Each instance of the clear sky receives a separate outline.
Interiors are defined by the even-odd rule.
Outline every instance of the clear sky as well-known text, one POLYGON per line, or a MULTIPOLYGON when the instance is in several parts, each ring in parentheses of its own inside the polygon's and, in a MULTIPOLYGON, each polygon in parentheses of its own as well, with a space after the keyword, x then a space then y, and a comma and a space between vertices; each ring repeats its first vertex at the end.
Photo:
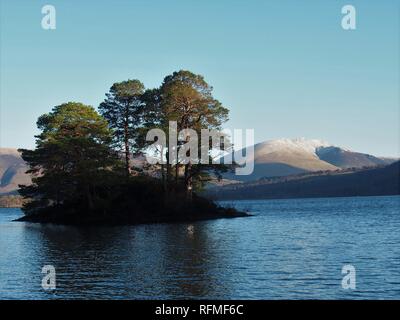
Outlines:
POLYGON ((166 75, 176 70, 186 69, 203 75, 214 88, 215 96, 231 110, 228 128, 254 128, 257 142, 269 139, 302 137, 320 139, 357 151, 383 156, 399 156, 400 98, 399 31, 400 1, 392 0, 373 1, 335 0, 298 1, 208 0, 74 1, 1 0, 1 82, 0 87, 1 109, 0 146, 5 147, 33 147, 37 117, 51 110, 53 106, 69 101, 79 101, 97 107, 113 82, 138 78, 149 88, 158 86, 166 75), (346 31, 341 28, 341 7, 351 3, 357 10, 357 30, 346 31), (41 26, 41 9, 46 3, 56 7, 56 30, 43 30, 41 26))

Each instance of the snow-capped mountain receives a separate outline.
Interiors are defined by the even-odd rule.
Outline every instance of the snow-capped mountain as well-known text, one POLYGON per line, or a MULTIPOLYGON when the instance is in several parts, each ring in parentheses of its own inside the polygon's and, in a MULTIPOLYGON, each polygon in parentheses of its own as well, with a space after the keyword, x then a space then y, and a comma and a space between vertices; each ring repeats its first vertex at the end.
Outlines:
MULTIPOLYGON (((382 159, 366 154, 355 152, 339 147, 330 144, 330 143, 320 140, 300 138, 290 139, 283 139, 271 140, 256 144, 254 147, 254 154, 249 154, 249 159, 254 159, 255 166, 253 174, 246 176, 237 176, 234 174, 226 174, 225 178, 233 180, 244 181, 248 181, 255 180, 266 177, 283 176, 307 172, 331 170, 336 170, 353 167, 358 168, 368 166, 384 165, 391 163, 386 159, 382 159)), ((245 151, 241 150, 234 154, 238 154, 245 151)))
POLYGON ((328 162, 338 167, 343 168, 352 168, 369 167, 373 166, 380 165, 390 164, 396 161, 396 158, 391 160, 387 158, 379 158, 372 155, 346 150, 342 148, 333 146, 328 146, 330 147, 318 148, 316 153, 321 160, 328 162))
POLYGON ((327 142, 320 140, 316 139, 312 139, 308 140, 304 138, 298 138, 292 139, 282 138, 284 139, 270 140, 260 143, 256 145, 261 152, 267 153, 271 153, 276 151, 287 150, 299 151, 309 153, 315 153, 318 148, 330 147, 332 145, 327 142))

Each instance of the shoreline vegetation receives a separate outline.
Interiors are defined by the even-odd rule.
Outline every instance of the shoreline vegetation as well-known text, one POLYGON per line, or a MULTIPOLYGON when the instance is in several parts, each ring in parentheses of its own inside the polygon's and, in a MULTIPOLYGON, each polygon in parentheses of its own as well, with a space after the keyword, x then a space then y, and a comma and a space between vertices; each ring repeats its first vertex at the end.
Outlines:
MULTIPOLYGON (((116 225, 161 222, 178 222, 250 216, 231 208, 222 208, 212 201, 198 195, 206 183, 214 179, 221 179, 221 173, 234 169, 233 165, 212 164, 213 143, 210 139, 209 164, 192 164, 190 160, 193 155, 184 148, 186 144, 195 143, 188 134, 179 138, 173 150, 157 149, 157 137, 152 141, 147 141, 146 133, 154 128, 166 131, 171 120, 177 122, 177 133, 190 129, 200 135, 202 129, 219 130, 228 119, 229 110, 212 96, 212 87, 207 84, 202 76, 181 70, 166 77, 159 88, 148 89, 138 80, 129 80, 113 84, 97 111, 93 107, 77 102, 69 102, 54 107, 50 112, 39 117, 37 124, 40 133, 36 136, 36 146, 34 150, 20 149, 23 159, 29 166, 28 174, 32 177, 32 185, 20 185, 19 193, 25 200, 22 209, 25 216, 17 220, 41 223, 84 225, 116 225), (165 160, 156 164, 146 164, 147 168, 136 168, 132 163, 133 155, 149 155, 165 160), (179 155, 173 162, 169 159, 172 153, 179 155)), ((232 146, 225 141, 224 146, 218 150, 229 151, 232 146)))

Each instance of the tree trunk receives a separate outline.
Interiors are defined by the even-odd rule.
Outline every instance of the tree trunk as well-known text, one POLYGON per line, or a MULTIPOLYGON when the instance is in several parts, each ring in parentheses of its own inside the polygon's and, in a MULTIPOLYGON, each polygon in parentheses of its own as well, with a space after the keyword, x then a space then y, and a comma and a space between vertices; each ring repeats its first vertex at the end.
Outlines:
POLYGON ((185 165, 185 185, 186 197, 190 202, 192 199, 192 193, 193 185, 191 171, 191 163, 187 163, 189 164, 185 165))
POLYGON ((124 138, 125 156, 125 160, 126 174, 129 179, 130 173, 131 175, 130 164, 130 155, 129 140, 129 136, 128 119, 125 119, 124 130, 124 138))
POLYGON ((92 196, 90 188, 90 187, 89 183, 86 188, 86 194, 88 207, 91 212, 94 208, 94 205, 92 196))
POLYGON ((165 173, 164 182, 164 202, 166 203, 168 202, 169 188, 169 180, 170 172, 169 155, 169 151, 167 148, 166 153, 166 163, 164 166, 164 175, 165 173))
MULTIPOLYGON (((185 188, 186 196, 187 200, 191 201, 192 199, 192 174, 191 170, 192 166, 191 162, 189 160, 189 163, 185 165, 184 170, 186 171, 184 172, 185 188)), ((190 138, 188 137, 186 137, 186 142, 188 142, 190 138)))
POLYGON ((163 190, 165 194, 167 187, 166 183, 165 168, 165 164, 163 163, 164 149, 165 148, 161 147, 161 151, 160 152, 161 156, 160 161, 161 159, 161 165, 160 163, 161 169, 161 175, 163 190))
POLYGON ((176 190, 178 190, 179 176, 179 164, 176 164, 175 169, 175 184, 176 190))
POLYGON ((167 190, 169 190, 170 184, 171 169, 171 165, 169 164, 167 164, 166 177, 167 190))

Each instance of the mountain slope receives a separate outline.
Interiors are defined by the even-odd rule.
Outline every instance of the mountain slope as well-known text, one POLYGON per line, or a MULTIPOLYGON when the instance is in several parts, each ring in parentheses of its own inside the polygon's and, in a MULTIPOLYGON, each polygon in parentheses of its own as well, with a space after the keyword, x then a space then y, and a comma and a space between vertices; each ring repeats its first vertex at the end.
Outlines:
MULTIPOLYGON (((330 170, 335 170, 339 168, 318 158, 315 150, 320 147, 329 146, 329 144, 319 140, 308 140, 301 138, 299 139, 282 139, 265 141, 254 146, 254 153, 248 154, 248 161, 254 159, 254 171, 251 175, 245 176, 237 176, 233 173, 226 173, 223 178, 240 181, 251 181, 266 177, 283 176, 313 171, 330 170)), ((234 153, 234 159, 238 159, 238 157, 241 153, 246 154, 242 149, 234 153)))
POLYGON ((348 169, 347 171, 295 176, 276 179, 266 179, 251 183, 244 183, 215 188, 209 190, 208 195, 214 198, 221 199, 263 199, 286 198, 319 197, 354 196, 393 195, 400 194, 400 161, 384 167, 364 169, 354 172, 348 169))
MULTIPOLYGON (((326 142, 319 140, 308 140, 304 138, 298 138, 296 139, 282 139, 265 141, 254 146, 254 152, 249 155, 249 159, 254 159, 254 173, 248 176, 237 176, 233 173, 228 173, 223 177, 231 180, 242 181, 252 181, 267 177, 276 177, 309 172, 322 171, 331 171, 346 168, 356 168, 369 167, 388 164, 390 161, 378 158, 371 155, 355 152, 334 146, 326 142)), ((234 153, 236 160, 241 153, 246 154, 242 149, 234 153)))
POLYGON ((0 148, 0 194, 15 193, 18 188, 18 184, 30 184, 31 180, 29 176, 25 173, 28 168, 27 166, 16 149, 8 148, 0 148))
POLYGON ((359 153, 346 150, 333 146, 328 147, 323 147, 317 148, 316 153, 319 158, 320 159, 338 167, 343 168, 349 168, 356 167, 354 168, 368 167, 387 164, 387 161, 368 154, 359 153))

